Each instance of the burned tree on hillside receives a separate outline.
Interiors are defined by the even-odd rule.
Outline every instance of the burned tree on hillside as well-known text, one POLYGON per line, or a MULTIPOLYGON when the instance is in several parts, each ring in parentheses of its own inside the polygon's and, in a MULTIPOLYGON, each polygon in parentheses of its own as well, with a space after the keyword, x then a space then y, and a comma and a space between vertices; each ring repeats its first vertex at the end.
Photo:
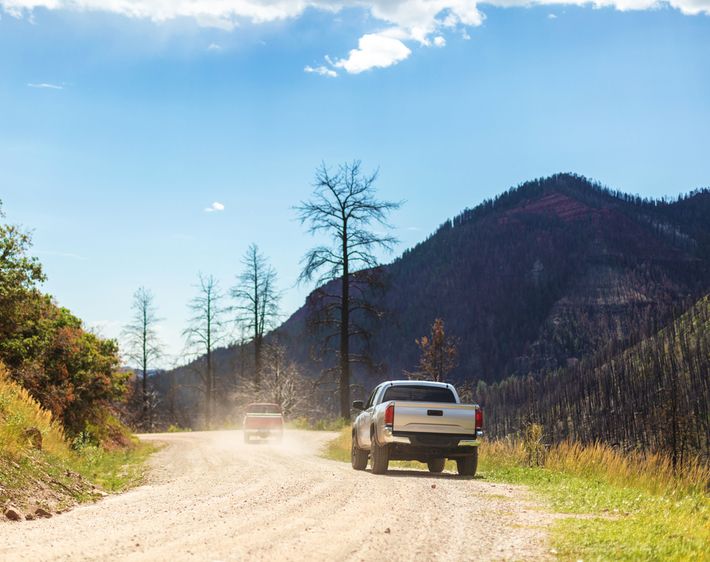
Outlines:
POLYGON ((205 399, 205 425, 208 429, 211 425, 216 400, 213 352, 216 346, 223 342, 225 337, 224 322, 224 316, 226 309, 223 304, 223 294, 216 279, 212 276, 199 275, 198 294, 189 302, 189 308, 192 314, 188 326, 183 333, 189 351, 199 357, 198 361, 200 365, 199 373, 202 384, 201 390, 205 399))
POLYGON ((242 259, 244 269, 238 277, 238 282, 231 292, 232 296, 237 302, 236 310, 238 315, 238 321, 252 336, 254 355, 254 385, 258 389, 261 383, 262 357, 263 338, 266 331, 274 326, 279 316, 279 301, 280 295, 276 288, 276 272, 255 244, 251 244, 242 259))
POLYGON ((375 186, 377 172, 368 175, 363 172, 359 161, 340 165, 334 172, 323 165, 316 170, 313 197, 296 208, 300 222, 307 225, 310 233, 324 235, 330 238, 331 244, 313 247, 302 259, 303 269, 300 276, 301 281, 315 281, 320 288, 310 297, 309 302, 315 315, 314 325, 324 329, 325 345, 333 338, 338 338, 338 376, 340 415, 348 418, 350 414, 350 393, 351 363, 362 359, 351 351, 351 338, 368 336, 368 332, 357 317, 378 316, 378 312, 368 298, 369 288, 378 283, 376 249, 391 251, 397 241, 393 236, 375 231, 372 227, 377 224, 380 228, 389 229, 388 216, 390 212, 400 207, 401 203, 376 199, 375 186))
POLYGON ((421 352, 419 364, 419 372, 417 378, 441 382, 445 381, 447 374, 457 366, 458 354, 456 339, 446 336, 443 319, 437 318, 432 325, 430 335, 419 338, 415 341, 421 352))
POLYGON ((290 417, 300 410, 307 409, 309 402, 309 387, 311 383, 301 374, 297 365, 289 360, 286 348, 278 343, 272 343, 264 346, 263 369, 264 377, 262 395, 267 400, 280 405, 285 416, 290 417))
POLYGON ((156 395, 149 387, 148 375, 150 366, 154 368, 154 363, 162 356, 162 346, 157 333, 157 325, 161 320, 158 316, 153 293, 144 287, 140 287, 134 294, 131 308, 133 313, 131 321, 124 329, 123 334, 127 352, 127 359, 139 367, 141 371, 141 406, 140 425, 150 430, 153 428, 153 414, 157 400, 156 395))

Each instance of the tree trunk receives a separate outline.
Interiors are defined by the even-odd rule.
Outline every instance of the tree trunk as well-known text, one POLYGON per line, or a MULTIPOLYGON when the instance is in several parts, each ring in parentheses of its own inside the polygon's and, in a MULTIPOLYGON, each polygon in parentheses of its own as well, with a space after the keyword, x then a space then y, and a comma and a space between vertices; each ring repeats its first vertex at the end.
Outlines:
POLYGON ((211 429, 212 415, 212 408, 214 395, 213 386, 212 359, 211 324, 211 305, 212 307, 211 296, 208 296, 207 305, 207 352, 206 357, 207 361, 206 386, 206 425, 207 429, 211 429))
MULTIPOLYGON (((148 361, 147 338, 147 326, 148 322, 146 305, 144 303, 143 310, 143 322, 142 345, 142 368, 143 372, 142 383, 142 424, 144 425, 147 421, 149 410, 147 384, 147 365, 148 361)), ((149 429, 152 429, 152 424, 149 420, 149 429)))
POLYGON ((256 389, 258 392, 260 385, 261 359, 261 346, 259 308, 259 289, 258 268, 256 262, 256 254, 254 257, 254 319, 254 380, 256 389))
POLYGON ((340 416, 345 419, 350 419, 350 366, 349 343, 349 307, 350 303, 349 294, 349 273, 347 228, 344 223, 343 236, 343 269, 341 299, 340 352, 340 378, 339 382, 340 396, 340 416))

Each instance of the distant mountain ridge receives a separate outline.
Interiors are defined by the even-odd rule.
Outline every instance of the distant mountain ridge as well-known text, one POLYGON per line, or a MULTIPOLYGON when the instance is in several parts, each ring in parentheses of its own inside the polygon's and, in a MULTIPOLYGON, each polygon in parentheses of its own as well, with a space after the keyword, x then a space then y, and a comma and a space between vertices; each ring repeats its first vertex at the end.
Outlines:
MULTIPOLYGON (((372 296, 386 313, 372 328, 370 353, 381 369, 374 372, 358 369, 355 376, 364 389, 383 379, 402 376, 402 371, 415 369, 419 354, 414 339, 427 333, 435 317, 443 318, 447 333, 459 339, 459 366, 450 374, 453 382, 499 381, 510 375, 534 374, 579 362, 611 341, 625 347, 651 335, 710 291, 710 190, 698 190, 673 201, 646 199, 614 191, 575 174, 558 174, 547 178, 526 182, 443 223, 433 234, 381 269, 386 281, 386 292, 372 296)), ((307 328, 308 308, 304 305, 269 336, 285 343, 291 356, 314 378, 330 361, 316 362, 311 358, 318 339, 307 328)), ((218 375, 225 380, 233 380, 239 354, 237 347, 219 352, 218 375)))

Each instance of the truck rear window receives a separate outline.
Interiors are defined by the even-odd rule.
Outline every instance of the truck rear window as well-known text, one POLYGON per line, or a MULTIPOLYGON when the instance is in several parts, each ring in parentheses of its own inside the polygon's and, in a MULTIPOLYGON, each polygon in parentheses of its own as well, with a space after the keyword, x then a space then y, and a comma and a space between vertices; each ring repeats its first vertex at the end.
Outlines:
POLYGON ((281 410, 280 406, 276 404, 252 404, 247 407, 247 413, 252 414, 280 414, 281 410))
POLYGON ((457 403, 453 392, 447 388, 411 385, 413 386, 394 386, 390 387, 386 390, 382 400, 384 402, 391 400, 427 402, 457 403))

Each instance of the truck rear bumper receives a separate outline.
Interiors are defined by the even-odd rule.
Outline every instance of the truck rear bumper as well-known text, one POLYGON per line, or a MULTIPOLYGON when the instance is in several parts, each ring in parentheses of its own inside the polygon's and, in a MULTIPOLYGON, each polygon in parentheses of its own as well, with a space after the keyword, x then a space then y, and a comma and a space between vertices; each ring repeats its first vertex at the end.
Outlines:
POLYGON ((244 428, 243 433, 250 436, 267 437, 274 435, 283 435, 283 428, 244 428))
POLYGON ((408 445, 413 448, 459 449, 463 449, 480 445, 480 440, 483 435, 483 430, 477 430, 475 435, 463 434, 426 433, 394 431, 391 427, 385 426, 382 432, 380 443, 387 444, 408 445))

